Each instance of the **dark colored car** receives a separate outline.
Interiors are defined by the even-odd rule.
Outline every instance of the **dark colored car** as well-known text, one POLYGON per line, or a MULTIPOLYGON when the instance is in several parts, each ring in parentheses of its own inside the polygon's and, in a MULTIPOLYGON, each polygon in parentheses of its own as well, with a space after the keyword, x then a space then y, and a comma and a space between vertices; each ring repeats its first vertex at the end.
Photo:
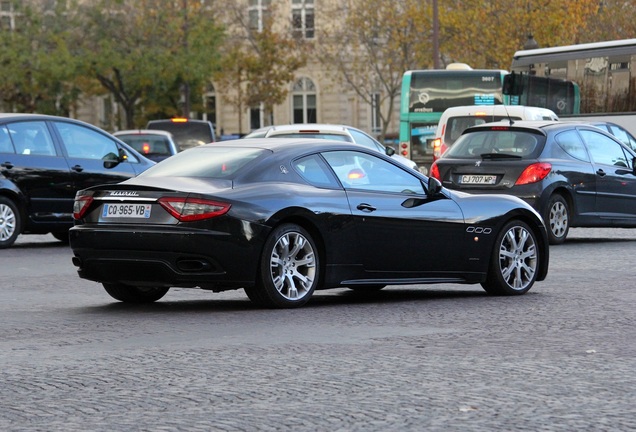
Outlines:
POLYGON ((179 151, 178 146, 170 132, 159 130, 142 130, 125 130, 114 132, 113 135, 119 139, 125 142, 146 157, 156 162, 159 162, 175 154, 179 151))
POLYGON ((97 127, 69 118, 31 114, 0 114, 0 248, 10 247, 20 234, 43 234, 51 232, 59 240, 68 241, 68 229, 73 225, 72 210, 76 191, 98 184, 119 182, 137 175, 154 164, 127 145, 97 127))
POLYGON ((538 213, 518 198, 499 195, 469 195, 443 189, 437 180, 426 177, 377 152, 356 144, 316 139, 269 138, 231 141, 197 147, 166 159, 139 176, 119 184, 94 187, 77 193, 74 212, 77 225, 70 230, 70 242, 80 278, 101 282, 108 293, 117 300, 134 303, 152 302, 162 298, 171 287, 199 288, 216 291, 244 288, 249 298, 258 305, 268 307, 296 307, 305 304, 315 290, 346 286, 355 290, 375 290, 394 284, 453 283, 480 283, 488 293, 502 295, 525 294, 536 281, 545 279, 548 268, 548 245, 546 229, 538 213))
POLYGON ((189 148, 217 141, 213 125, 211 121, 183 118, 172 118, 166 119, 152 120, 147 123, 146 129, 151 130, 161 130, 170 132, 179 147, 179 152, 189 148))
POLYGON ((467 129, 451 148, 432 166, 431 174, 449 188, 472 193, 498 193, 515 195, 533 206, 544 217, 551 245, 564 242, 570 227, 636 227, 636 172, 634 167, 636 154, 613 136, 587 123, 567 122, 529 122, 519 121, 512 124, 492 123, 467 129))

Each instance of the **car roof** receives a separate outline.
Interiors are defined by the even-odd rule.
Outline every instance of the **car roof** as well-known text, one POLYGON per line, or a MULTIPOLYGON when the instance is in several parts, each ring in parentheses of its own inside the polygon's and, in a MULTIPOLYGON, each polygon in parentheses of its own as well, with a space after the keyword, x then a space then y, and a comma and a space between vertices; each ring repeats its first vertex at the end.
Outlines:
POLYGON ((277 125, 271 126, 268 130, 269 133, 282 132, 307 131, 314 131, 318 133, 324 133, 326 132, 344 135, 349 135, 349 133, 346 126, 342 125, 328 124, 322 124, 312 123, 310 124, 297 124, 277 125))
POLYGON ((503 114, 518 115, 525 112, 535 112, 549 114, 556 116, 556 114, 551 110, 547 108, 523 105, 508 105, 498 104, 496 105, 473 105, 449 107, 445 110, 446 114, 466 113, 474 115, 475 112, 484 112, 487 114, 503 114))
POLYGON ((160 135, 165 136, 172 137, 172 133, 168 132, 169 131, 157 130, 135 129, 131 130, 122 130, 114 132, 113 135, 117 136, 124 135, 160 135))
POLYGON ((270 138, 255 138, 244 140, 230 140, 221 142, 211 143, 196 147, 197 149, 206 148, 233 147, 231 148, 260 148, 276 152, 302 148, 303 146, 318 151, 322 151, 335 148, 349 150, 353 148, 361 150, 374 155, 379 153, 373 151, 362 145, 350 142, 345 142, 337 140, 312 138, 281 138, 274 137, 270 138))
POLYGON ((548 120, 516 120, 511 122, 491 122, 478 125, 467 128, 464 133, 483 129, 492 130, 492 128, 498 128, 495 130, 504 130, 508 128, 523 128, 539 130, 555 126, 565 126, 569 123, 565 122, 548 120))
POLYGON ((25 120, 40 120, 44 121, 47 120, 66 121, 78 123, 95 127, 95 126, 83 121, 76 119, 68 117, 49 115, 44 114, 24 113, 0 113, 0 121, 25 120))

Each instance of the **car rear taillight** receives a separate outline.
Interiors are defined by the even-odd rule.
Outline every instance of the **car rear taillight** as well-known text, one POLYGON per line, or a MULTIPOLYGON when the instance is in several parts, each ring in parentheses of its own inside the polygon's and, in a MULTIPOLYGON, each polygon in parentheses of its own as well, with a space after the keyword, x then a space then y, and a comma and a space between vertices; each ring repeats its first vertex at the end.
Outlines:
POLYGON ((81 219, 83 217, 93 201, 92 195, 82 195, 78 192, 75 198, 73 208, 73 218, 77 220, 81 219))
POLYGON ((551 169, 551 163, 534 163, 526 168, 521 174, 515 183, 515 185, 522 185, 534 183, 542 180, 550 173, 551 169))
POLYGON ((441 177, 438 166, 437 165, 435 161, 431 166, 430 171, 430 177, 433 177, 441 181, 441 177))
POLYGON ((433 159, 434 161, 440 158, 448 148, 448 146, 443 143, 441 139, 442 138, 437 138, 433 140, 433 159))
POLYGON ((168 211, 175 218, 182 222, 188 222, 212 218, 227 213, 232 205, 205 199, 189 198, 165 197, 158 200, 158 203, 168 211))

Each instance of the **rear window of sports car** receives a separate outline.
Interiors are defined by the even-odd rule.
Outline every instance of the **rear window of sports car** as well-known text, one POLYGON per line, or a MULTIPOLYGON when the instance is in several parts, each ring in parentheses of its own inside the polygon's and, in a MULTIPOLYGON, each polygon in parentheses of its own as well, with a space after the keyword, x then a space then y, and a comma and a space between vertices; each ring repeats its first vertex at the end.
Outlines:
POLYGON ((260 156, 270 151, 258 148, 245 148, 216 146, 210 147, 200 147, 181 152, 144 171, 140 176, 147 177, 190 177, 213 178, 227 178, 232 177, 243 167, 260 156))

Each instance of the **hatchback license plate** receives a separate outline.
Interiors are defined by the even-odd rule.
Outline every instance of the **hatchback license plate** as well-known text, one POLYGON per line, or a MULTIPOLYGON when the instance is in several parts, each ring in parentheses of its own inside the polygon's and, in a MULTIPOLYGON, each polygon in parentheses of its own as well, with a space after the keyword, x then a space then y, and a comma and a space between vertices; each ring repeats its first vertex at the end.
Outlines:
POLYGON ((496 175, 461 175, 461 184, 496 184, 496 175))
POLYGON ((126 218, 150 218, 152 205, 148 204, 103 204, 102 217, 107 218, 111 217, 126 218))

